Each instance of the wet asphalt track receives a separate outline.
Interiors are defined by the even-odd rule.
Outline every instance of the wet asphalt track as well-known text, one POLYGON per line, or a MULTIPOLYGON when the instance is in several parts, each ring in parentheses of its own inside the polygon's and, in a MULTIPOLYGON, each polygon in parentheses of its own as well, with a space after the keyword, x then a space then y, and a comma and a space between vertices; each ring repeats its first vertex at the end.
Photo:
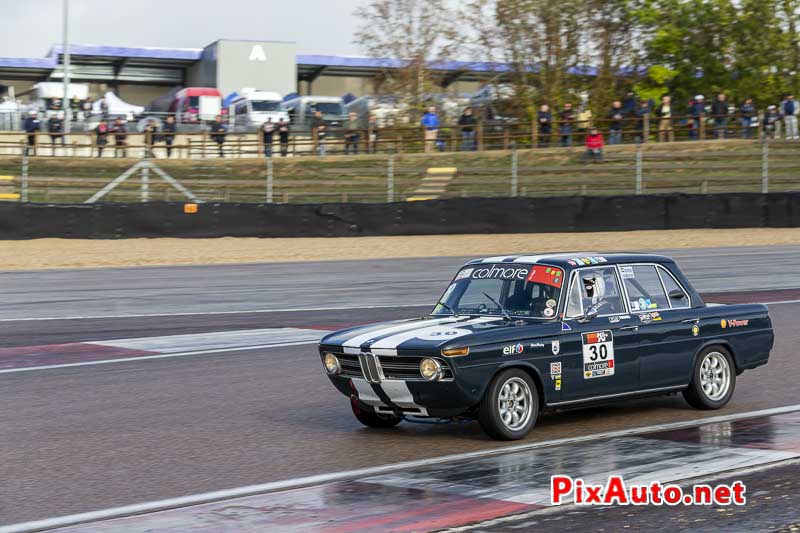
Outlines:
MULTIPOLYGON (((335 393, 322 372, 312 345, 0 375, 0 478, 0 524, 10 523, 294 477, 501 446, 483 437, 476 423, 438 426, 405 424, 392 431, 364 431, 350 415, 345 399, 335 393)), ((357 306, 432 302, 462 259, 456 258, 364 262, 98 270, 1 274, 0 337, 3 346, 22 346, 157 335, 285 326, 330 328, 376 320, 420 315, 425 307, 364 309, 357 306), (29 321, 23 318, 186 313, 238 312, 175 316, 29 321), (320 307, 346 306, 357 309, 304 312, 237 313, 241 311, 320 307)), ((800 247, 776 247, 768 249, 685 250, 674 254, 698 288, 704 292, 800 286, 800 247)), ((771 364, 741 376, 735 397, 725 413, 800 403, 800 369, 794 348, 800 339, 796 318, 800 304, 784 304, 771 307, 777 340, 771 364)), ((529 442, 695 418, 706 414, 688 409, 679 397, 667 397, 544 416, 529 442)))

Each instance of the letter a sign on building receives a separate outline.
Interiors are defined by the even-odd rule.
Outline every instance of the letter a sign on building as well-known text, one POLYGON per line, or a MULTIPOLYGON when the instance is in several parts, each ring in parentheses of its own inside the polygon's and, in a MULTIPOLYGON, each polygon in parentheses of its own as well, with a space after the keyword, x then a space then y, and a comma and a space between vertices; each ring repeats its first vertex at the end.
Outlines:
POLYGON ((261 45, 254 45, 251 50, 249 57, 249 61, 259 61, 263 62, 267 60, 265 52, 261 45))

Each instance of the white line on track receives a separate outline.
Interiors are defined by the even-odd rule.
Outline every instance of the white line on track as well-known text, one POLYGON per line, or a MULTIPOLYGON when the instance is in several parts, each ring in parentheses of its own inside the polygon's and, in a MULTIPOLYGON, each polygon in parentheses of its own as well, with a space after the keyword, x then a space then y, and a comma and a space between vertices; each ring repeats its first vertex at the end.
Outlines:
POLYGON ((89 366, 157 359, 172 358, 177 357, 202 355, 227 352, 244 351, 269 348, 304 345, 311 344, 317 344, 319 340, 306 340, 301 341, 242 346, 227 348, 222 348, 153 355, 124 358, 105 360, 58 364, 19 368, 4 369, 0 370, 0 374, 75 367, 89 366))
MULTIPOLYGON (((420 307, 432 307, 431 302, 412 304, 394 304, 347 306, 325 307, 297 308, 269 309, 243 310, 217 311, 162 313, 127 314, 115 315, 89 315, 83 316, 79 315, 59 317, 28 317, 0 318, 0 323, 8 322, 47 321, 70 320, 117 319, 136 318, 165 317, 196 316, 230 315, 247 314, 257 314, 289 312, 337 311, 341 310, 378 309, 395 308, 400 309, 420 307)), ((767 305, 800 304, 800 299, 769 302, 753 302, 767 305)))
POLYGON ((25 533, 147 513, 235 498, 348 480, 356 478, 375 476, 414 468, 527 451, 540 448, 662 431, 680 429, 762 416, 778 415, 800 410, 800 404, 706 418, 697 420, 661 424, 576 437, 557 439, 535 443, 513 445, 479 451, 447 455, 438 457, 298 478, 241 487, 108 509, 5 526, 0 526, 0 533, 25 533))
POLYGON ((115 319, 132 318, 165 317, 218 315, 255 314, 289 312, 333 311, 342 310, 373 309, 393 308, 434 307, 431 302, 415 304, 392 304, 372 305, 325 307, 270 309, 242 310, 189 312, 163 313, 125 314, 119 315, 97 315, 53 317, 28 317, 0 318, 0 322, 48 321, 63 320, 115 319))

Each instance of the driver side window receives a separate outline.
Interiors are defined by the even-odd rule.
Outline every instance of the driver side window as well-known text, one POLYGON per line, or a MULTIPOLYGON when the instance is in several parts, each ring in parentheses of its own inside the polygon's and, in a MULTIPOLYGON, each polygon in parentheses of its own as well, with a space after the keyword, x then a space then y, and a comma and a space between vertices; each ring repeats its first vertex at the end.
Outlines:
POLYGON ((583 315, 591 307, 595 307, 601 316, 625 313, 625 308, 615 268, 613 266, 605 267, 578 269, 572 277, 572 283, 568 297, 566 317, 570 318, 583 315))

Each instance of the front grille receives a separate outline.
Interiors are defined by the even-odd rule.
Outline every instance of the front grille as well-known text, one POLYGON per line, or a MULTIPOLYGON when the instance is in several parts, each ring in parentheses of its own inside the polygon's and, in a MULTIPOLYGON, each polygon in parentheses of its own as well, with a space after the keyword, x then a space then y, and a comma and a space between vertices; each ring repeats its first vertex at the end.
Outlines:
MULTIPOLYGON (((419 370, 419 365, 424 356, 375 356, 369 353, 351 354, 335 353, 340 362, 342 370, 341 375, 345 377, 364 379, 369 382, 377 383, 384 379, 410 381, 425 381, 419 370)), ((452 371, 444 360, 437 358, 442 363, 444 371, 443 381, 448 381, 453 379, 452 371)))

